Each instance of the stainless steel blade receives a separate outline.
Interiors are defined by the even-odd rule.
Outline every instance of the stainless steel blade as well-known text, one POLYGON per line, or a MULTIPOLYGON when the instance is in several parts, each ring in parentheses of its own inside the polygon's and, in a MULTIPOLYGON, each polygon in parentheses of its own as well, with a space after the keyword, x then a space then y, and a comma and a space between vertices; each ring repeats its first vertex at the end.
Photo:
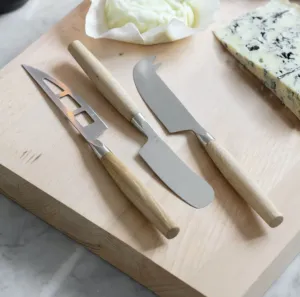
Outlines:
MULTIPOLYGON (((155 70, 160 66, 153 64, 155 57, 150 57, 140 61, 134 68, 133 73, 134 82, 140 95, 153 112, 171 133, 186 130, 194 130, 200 137, 204 136, 204 140, 212 138, 197 122, 189 113, 186 109, 171 91, 157 75, 155 70)), ((191 197, 192 205, 196 203, 198 207, 202 207, 208 204, 213 200, 214 194, 213 190, 209 184, 187 168, 183 166, 182 161, 163 143, 150 140, 158 136, 149 131, 149 141, 141 151, 141 156, 149 158, 153 157, 153 151, 156 151, 159 156, 160 151, 164 151, 163 163, 159 161, 152 163, 157 167, 152 170, 164 171, 164 162, 169 162, 170 169, 166 176, 166 184, 171 183, 176 190, 180 192, 179 196, 186 195, 183 197, 191 197), (176 172, 176 176, 172 176, 172 172, 176 172), (189 188, 189 193, 181 191, 188 191, 189 188), (173 168, 178 165, 177 169, 173 168), (179 167, 183 168, 180 171, 179 167)), ((151 166, 150 162, 147 163, 151 166)))
POLYGON ((212 137, 194 118, 185 107, 157 74, 156 71, 159 65, 154 65, 153 63, 156 57, 149 57, 142 60, 135 65, 133 72, 133 76, 136 87, 141 97, 170 133, 181 131, 192 130, 197 134, 202 141, 210 140, 212 137))
POLYGON ((35 68, 26 65, 22 65, 23 67, 37 83, 55 104, 63 113, 73 125, 83 136, 89 143, 99 146, 100 141, 96 141, 99 136, 108 128, 107 126, 91 107, 79 96, 73 93, 66 85, 43 72, 35 68), (74 110, 70 109, 62 103, 62 99, 67 96, 69 96, 77 103, 78 107, 74 110), (79 115, 85 113, 91 118, 92 122, 85 126, 81 125, 79 121, 75 118, 79 115), (48 86, 44 81, 47 81, 53 84, 61 90, 58 94, 54 93, 48 86))
POLYGON ((165 184, 183 200, 192 206, 198 208, 204 207, 211 203, 214 197, 214 192, 211 186, 194 172, 173 152, 144 119, 140 113, 137 117, 134 118, 133 124, 148 137, 147 143, 143 146, 139 152, 140 155, 151 168, 165 184))

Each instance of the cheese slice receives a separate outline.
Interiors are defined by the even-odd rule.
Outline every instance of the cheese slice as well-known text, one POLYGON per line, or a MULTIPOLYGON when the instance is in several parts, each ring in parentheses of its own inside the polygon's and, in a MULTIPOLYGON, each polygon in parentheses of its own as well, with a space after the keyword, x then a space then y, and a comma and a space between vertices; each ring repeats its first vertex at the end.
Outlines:
POLYGON ((215 35, 221 42, 235 57, 241 63, 264 83, 265 86, 272 90, 283 103, 300 119, 300 5, 292 4, 286 0, 272 0, 268 4, 253 11, 233 21, 226 27, 215 31, 215 35))

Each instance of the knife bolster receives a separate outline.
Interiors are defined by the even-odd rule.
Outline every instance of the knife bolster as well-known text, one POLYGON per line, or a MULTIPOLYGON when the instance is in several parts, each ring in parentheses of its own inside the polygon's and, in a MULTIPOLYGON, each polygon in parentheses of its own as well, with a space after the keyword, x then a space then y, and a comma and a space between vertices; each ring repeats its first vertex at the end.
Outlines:
POLYGON ((157 136, 156 132, 153 130, 147 121, 141 113, 138 113, 134 115, 135 116, 131 119, 131 123, 141 132, 148 138, 151 138, 157 136))
POLYGON ((140 113, 135 114, 132 118, 131 121, 131 123, 138 129, 143 133, 144 133, 144 129, 143 128, 144 124, 146 121, 146 120, 142 114, 140 113))
POLYGON ((99 159, 102 159, 106 154, 110 152, 110 150, 101 142, 99 140, 95 140, 95 143, 91 144, 90 144, 93 150, 99 159))
POLYGON ((216 139, 213 136, 207 132, 204 134, 197 134, 196 133, 197 137, 202 144, 203 145, 205 146, 206 145, 212 141, 216 139))

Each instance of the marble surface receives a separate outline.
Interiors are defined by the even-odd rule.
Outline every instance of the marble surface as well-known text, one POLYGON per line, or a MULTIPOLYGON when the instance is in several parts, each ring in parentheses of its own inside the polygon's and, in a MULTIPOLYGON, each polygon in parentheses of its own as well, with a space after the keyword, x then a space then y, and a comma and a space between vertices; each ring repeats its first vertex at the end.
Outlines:
MULTIPOLYGON (((84 248, 71 240, 39 219, 6 198, 0 195, 0 297, 21 297, 25 296, 36 297, 116 297, 150 297, 155 295, 98 257, 92 254, 84 248)), ((15 12, 0 16, 0 69, 78 4, 81 0, 31 0, 22 8, 15 12)), ((269 290, 264 297, 300 297, 300 257, 297 257, 280 278, 269 290)))

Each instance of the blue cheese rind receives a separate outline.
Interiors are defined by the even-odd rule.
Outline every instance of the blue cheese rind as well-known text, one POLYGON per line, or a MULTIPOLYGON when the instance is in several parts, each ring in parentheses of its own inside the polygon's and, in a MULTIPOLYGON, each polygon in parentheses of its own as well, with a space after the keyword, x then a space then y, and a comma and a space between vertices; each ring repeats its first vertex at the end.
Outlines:
POLYGON ((255 10, 233 21, 226 27, 215 31, 215 35, 226 48, 232 53, 234 57, 263 82, 265 86, 275 93, 280 100, 300 119, 300 5, 292 4, 286 0, 273 0, 266 5, 255 10))

